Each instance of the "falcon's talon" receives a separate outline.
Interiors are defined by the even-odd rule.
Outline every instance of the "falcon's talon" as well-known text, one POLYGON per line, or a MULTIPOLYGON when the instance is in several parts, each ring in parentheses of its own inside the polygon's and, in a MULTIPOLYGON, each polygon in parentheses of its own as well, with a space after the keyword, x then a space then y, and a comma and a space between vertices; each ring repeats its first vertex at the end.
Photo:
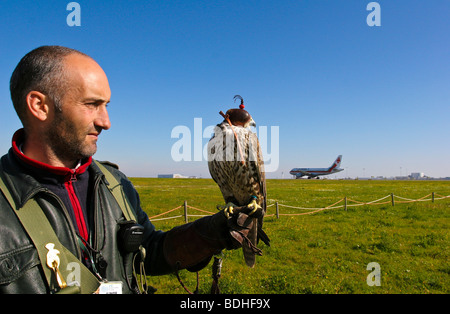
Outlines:
POLYGON ((256 199, 253 199, 252 202, 247 205, 248 208, 253 208, 253 210, 248 214, 249 216, 255 213, 258 209, 262 209, 262 207, 261 206, 257 204, 256 199))
POLYGON ((225 215, 226 215, 228 219, 233 213, 234 208, 231 206, 227 208, 224 210, 225 215))
POLYGON ((227 218, 231 218, 229 217, 233 214, 234 208, 236 205, 230 202, 223 206, 219 205, 218 204, 217 209, 222 210, 227 218))

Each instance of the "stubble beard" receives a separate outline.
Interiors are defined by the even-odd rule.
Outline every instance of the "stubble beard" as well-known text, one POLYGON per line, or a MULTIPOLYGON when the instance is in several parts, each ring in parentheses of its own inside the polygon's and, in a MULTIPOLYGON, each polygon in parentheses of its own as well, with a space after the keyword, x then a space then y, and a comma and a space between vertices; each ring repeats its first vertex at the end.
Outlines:
POLYGON ((92 143, 87 143, 86 140, 89 130, 81 130, 72 122, 64 118, 61 113, 57 113, 53 122, 46 135, 46 139, 53 151, 56 157, 60 160, 66 163, 75 163, 85 158, 93 156, 97 150, 97 146, 96 142, 92 143))

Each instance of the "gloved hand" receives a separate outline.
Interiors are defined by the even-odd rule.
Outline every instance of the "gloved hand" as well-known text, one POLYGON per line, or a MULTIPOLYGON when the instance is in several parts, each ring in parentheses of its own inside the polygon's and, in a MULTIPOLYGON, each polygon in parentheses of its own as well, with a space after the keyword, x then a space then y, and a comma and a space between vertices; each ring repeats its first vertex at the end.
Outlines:
POLYGON ((255 209, 245 206, 240 207, 235 207, 232 214, 226 214, 222 211, 210 216, 203 217, 193 222, 176 227, 167 232, 164 242, 163 250, 166 260, 174 270, 186 268, 191 271, 198 271, 208 264, 213 255, 220 253, 224 249, 233 250, 248 244, 247 234, 253 223, 251 218, 257 218, 259 213, 258 211, 249 216, 249 213, 255 209))

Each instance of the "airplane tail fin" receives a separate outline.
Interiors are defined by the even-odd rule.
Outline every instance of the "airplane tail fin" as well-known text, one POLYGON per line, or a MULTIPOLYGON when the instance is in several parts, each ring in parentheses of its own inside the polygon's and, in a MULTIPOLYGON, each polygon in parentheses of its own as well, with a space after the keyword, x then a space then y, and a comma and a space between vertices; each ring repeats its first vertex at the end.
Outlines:
POLYGON ((339 155, 337 158, 330 167, 329 169, 331 170, 334 169, 339 168, 342 160, 342 155, 339 155))

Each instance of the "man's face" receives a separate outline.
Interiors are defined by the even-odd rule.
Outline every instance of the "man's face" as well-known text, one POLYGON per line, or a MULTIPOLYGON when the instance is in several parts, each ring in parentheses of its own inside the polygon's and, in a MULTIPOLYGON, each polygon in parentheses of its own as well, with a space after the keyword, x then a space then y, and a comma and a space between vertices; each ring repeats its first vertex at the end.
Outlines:
POLYGON ((47 141, 51 146, 55 154, 62 160, 75 162, 80 159, 94 155, 97 149, 97 143, 98 137, 102 130, 107 130, 111 126, 107 110, 107 105, 110 101, 111 93, 108 81, 106 75, 97 63, 93 60, 81 55, 73 54, 66 57, 66 65, 69 89, 65 92, 63 99, 61 111, 55 109, 55 113, 47 134, 47 141))

